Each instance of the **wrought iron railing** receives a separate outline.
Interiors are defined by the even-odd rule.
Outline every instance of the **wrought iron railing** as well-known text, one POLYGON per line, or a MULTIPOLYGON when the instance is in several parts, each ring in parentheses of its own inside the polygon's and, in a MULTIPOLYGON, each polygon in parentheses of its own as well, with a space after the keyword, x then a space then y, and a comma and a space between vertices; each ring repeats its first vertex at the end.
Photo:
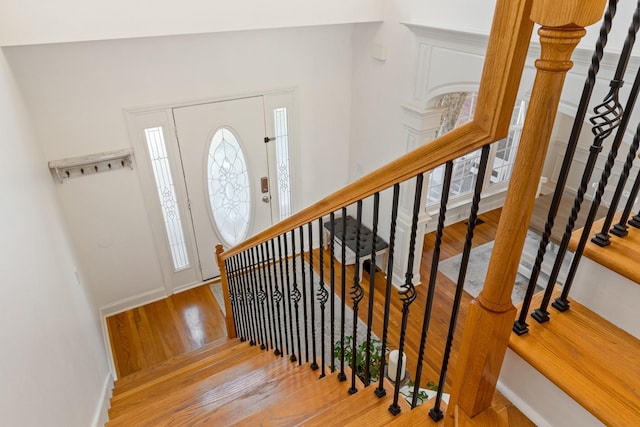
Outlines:
MULTIPOLYGON (((549 305, 562 313, 571 307, 568 297, 604 196, 609 189, 608 183, 630 122, 640 89, 640 70, 636 71, 624 108, 621 102, 621 93, 635 41, 640 25, 640 3, 639 1, 630 23, 614 76, 610 83, 610 89, 604 100, 593 108, 593 114, 589 119, 594 137, 569 216, 566 221, 563 237, 557 249, 540 306, 533 310, 531 317, 541 324, 550 319, 549 305), (569 250, 569 245, 597 163, 602 152, 611 136, 613 137, 578 243, 572 255, 566 278, 560 284, 559 277, 569 250), (559 284, 563 287, 560 296, 551 303, 553 292, 559 284)), ((618 0, 610 0, 600 31, 600 36, 595 49, 569 139, 546 222, 519 317, 514 324, 513 331, 520 335, 528 332, 527 318, 535 289, 538 284, 543 263, 559 208, 573 164, 572 160, 577 148, 581 130, 587 116, 589 103, 596 84, 596 80, 617 8, 618 0)), ((601 230, 593 237, 592 242, 603 247, 610 244, 610 233, 622 237, 627 234, 627 223, 637 197, 639 186, 638 179, 634 182, 622 215, 618 223, 612 229, 612 224, 628 182, 629 176, 640 145, 640 123, 630 145, 601 230)), ((631 220, 630 224, 634 226, 638 222, 631 220)))
POLYGON ((411 313, 423 315, 418 359, 411 375, 415 380, 412 407, 416 407, 434 299, 437 271, 447 209, 453 160, 482 148, 462 258, 438 380, 438 392, 429 415, 437 421, 444 416, 442 401, 444 386, 451 384, 451 405, 459 407, 459 412, 474 416, 490 406, 500 366, 493 361, 502 359, 515 310, 511 302, 511 291, 526 233, 526 218, 530 217, 537 188, 531 177, 540 176, 564 77, 571 65, 570 53, 584 34, 583 27, 597 21, 602 13, 602 0, 589 0, 577 8, 564 8, 561 0, 498 0, 474 119, 361 179, 238 246, 225 251, 218 247, 218 258, 227 302, 230 333, 283 357, 287 354, 292 362, 307 363, 324 377, 328 368, 341 381, 350 381, 349 394, 358 392, 358 334, 363 335, 365 353, 361 378, 366 388, 372 382, 370 364, 372 357, 381 361, 375 396, 387 395, 386 385, 393 384, 393 399, 389 409, 394 415, 400 411, 399 398, 408 319, 411 313), (460 347, 455 379, 447 379, 466 271, 471 251, 490 144, 503 138, 507 133, 534 21, 541 24, 542 57, 536 62, 537 75, 511 183, 498 230, 485 287, 470 309, 460 347), (413 266, 419 262, 422 248, 416 246, 420 214, 424 207, 423 184, 425 173, 446 164, 436 237, 426 299, 418 301, 413 266), (371 354, 374 299, 377 294, 375 280, 383 280, 381 347, 371 354), (405 205, 409 205, 409 236, 398 241, 398 217, 402 194, 408 194, 405 205), (394 376, 385 379, 386 347, 400 350, 394 376), (386 271, 375 244, 380 235, 387 241, 386 271), (373 239, 370 253, 360 252, 365 232, 373 239), (347 232, 356 233, 352 254, 347 254, 347 232), (400 275, 396 273, 399 250, 407 254, 400 275), (368 290, 363 285, 362 258, 368 263, 368 290), (400 319, 391 319, 391 306, 401 306, 400 319), (338 334, 338 357, 334 358, 333 346, 338 334), (391 283, 399 275, 405 277, 401 283, 391 283), (362 308, 367 307, 367 316, 358 317, 362 308), (352 314, 351 324, 345 324, 348 311, 352 314), (348 380, 346 364, 351 365, 351 376, 348 380), (376 278, 379 265, 385 274, 376 278), (391 342, 391 329, 398 341, 391 342))

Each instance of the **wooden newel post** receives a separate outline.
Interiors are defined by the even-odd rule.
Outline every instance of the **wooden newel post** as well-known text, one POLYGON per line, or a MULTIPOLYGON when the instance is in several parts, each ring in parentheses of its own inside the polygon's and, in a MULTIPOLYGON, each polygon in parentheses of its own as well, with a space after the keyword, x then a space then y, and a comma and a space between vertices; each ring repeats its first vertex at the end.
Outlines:
POLYGON ((490 408, 515 317, 516 310, 511 301, 511 296, 542 169, 566 74, 573 64, 570 59, 574 49, 585 33, 584 27, 597 22, 602 16, 606 0, 532 0, 531 20, 543 26, 538 30, 541 46, 541 58, 536 61, 537 73, 525 122, 513 175, 502 212, 483 291, 469 306, 453 383, 453 391, 447 414, 447 425, 451 427, 456 409, 460 416, 471 418, 490 408))
POLYGON ((227 277, 226 266, 222 258, 223 247, 220 243, 216 247, 216 255, 220 273, 222 289, 224 298, 225 310, 226 312, 225 319, 228 338, 236 338, 237 334, 235 328, 231 303, 230 298, 229 286, 227 277))

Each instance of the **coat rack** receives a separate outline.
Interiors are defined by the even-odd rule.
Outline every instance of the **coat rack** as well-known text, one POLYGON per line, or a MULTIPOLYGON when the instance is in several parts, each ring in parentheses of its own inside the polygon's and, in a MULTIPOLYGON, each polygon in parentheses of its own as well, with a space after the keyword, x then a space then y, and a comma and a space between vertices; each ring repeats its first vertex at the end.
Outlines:
POLYGON ((61 183, 66 179, 125 168, 133 169, 133 151, 130 149, 124 149, 109 152, 50 161, 48 165, 53 176, 61 183))

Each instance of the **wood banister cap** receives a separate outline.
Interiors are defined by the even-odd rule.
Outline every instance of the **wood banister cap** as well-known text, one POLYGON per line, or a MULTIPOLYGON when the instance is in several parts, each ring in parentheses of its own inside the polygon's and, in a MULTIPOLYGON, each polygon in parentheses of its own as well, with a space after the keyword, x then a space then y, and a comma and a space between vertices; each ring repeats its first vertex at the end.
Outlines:
POLYGON ((606 0, 533 0, 531 15, 531 20, 543 26, 552 27, 558 27, 571 26, 586 27, 599 21, 603 14, 606 0))

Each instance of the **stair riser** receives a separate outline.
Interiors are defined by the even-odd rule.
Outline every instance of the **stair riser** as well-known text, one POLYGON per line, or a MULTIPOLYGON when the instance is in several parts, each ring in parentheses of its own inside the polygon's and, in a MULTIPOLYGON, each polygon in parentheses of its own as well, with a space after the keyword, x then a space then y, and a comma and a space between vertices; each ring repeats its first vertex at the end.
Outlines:
POLYGON ((572 287, 570 296, 607 320, 640 340, 640 324, 637 313, 640 305, 640 285, 627 278, 608 269, 586 257, 582 259, 572 287))
POLYGON ((593 427, 601 427, 605 425, 585 409, 509 348, 506 353, 497 389, 535 424, 540 427, 563 427, 570 426, 593 427))

